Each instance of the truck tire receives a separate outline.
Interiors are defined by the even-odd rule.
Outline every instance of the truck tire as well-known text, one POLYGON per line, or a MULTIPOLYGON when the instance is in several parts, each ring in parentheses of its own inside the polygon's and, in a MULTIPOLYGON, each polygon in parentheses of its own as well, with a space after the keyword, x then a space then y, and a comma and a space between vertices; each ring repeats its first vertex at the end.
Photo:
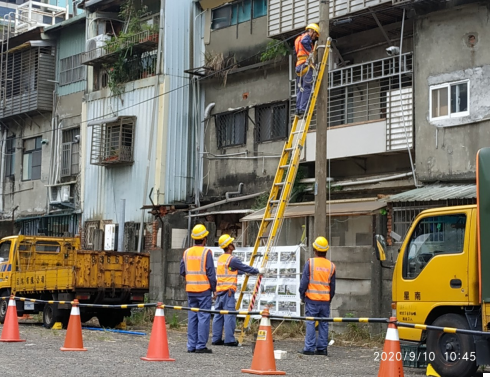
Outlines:
POLYGON ((45 304, 43 311, 43 326, 46 328, 51 329, 56 322, 62 322, 63 328, 67 328, 68 322, 69 322, 70 310, 64 309, 57 309, 56 305, 50 304, 45 304))
POLYGON ((97 312, 97 316, 100 326, 106 328, 114 328, 122 322, 123 322, 124 318, 124 314, 125 314, 123 310, 104 310, 98 313, 97 312))
POLYGON ((0 300, 0 323, 3 324, 4 324, 8 307, 8 300, 0 300))
MULTIPOLYGON (((427 358, 435 370, 441 375, 445 377, 469 377, 473 376, 478 367, 476 363, 476 348, 472 336, 468 335, 444 333, 440 331, 428 331, 427 340, 427 358)), ((469 329, 469 325, 465 317, 458 314, 450 313, 438 317, 431 325, 442 327, 449 327, 461 329, 469 329)))

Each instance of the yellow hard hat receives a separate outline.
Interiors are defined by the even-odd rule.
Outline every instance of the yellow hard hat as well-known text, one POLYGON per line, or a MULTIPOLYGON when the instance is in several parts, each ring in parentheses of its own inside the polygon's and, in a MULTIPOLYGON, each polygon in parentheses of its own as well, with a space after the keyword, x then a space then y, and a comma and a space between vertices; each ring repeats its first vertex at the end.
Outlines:
POLYGON ((234 238, 227 234, 223 234, 219 239, 219 247, 223 249, 224 249, 234 241, 234 238))
POLYGON ((209 232, 204 225, 200 224, 199 224, 195 226, 194 227, 192 231, 191 237, 196 240, 204 239, 209 233, 209 232))
POLYGON ((315 23, 312 23, 307 26, 306 25, 306 30, 310 29, 314 30, 317 34, 320 34, 320 30, 319 25, 315 23))
POLYGON ((327 252, 329 249, 329 245, 327 239, 323 237, 317 237, 314 243, 313 244, 314 249, 315 249, 320 252, 327 252))

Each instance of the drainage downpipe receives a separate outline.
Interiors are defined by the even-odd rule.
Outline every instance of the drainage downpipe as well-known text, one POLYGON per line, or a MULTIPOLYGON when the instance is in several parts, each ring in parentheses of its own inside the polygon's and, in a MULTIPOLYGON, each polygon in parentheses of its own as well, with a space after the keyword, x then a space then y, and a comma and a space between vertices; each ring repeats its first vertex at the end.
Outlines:
MULTIPOLYGON (((3 162, 1 165, 0 163, 0 213, 3 213, 4 207, 4 197, 3 193, 4 187, 5 165, 3 162)), ((4 128, 2 135, 2 146, 1 148, 2 156, 5 156, 6 146, 7 132, 8 132, 6 128, 4 128)))
MULTIPOLYGON (((406 173, 385 177, 373 179, 358 181, 354 181, 346 182, 344 183, 340 182, 336 184, 331 184, 331 187, 348 186, 360 185, 364 184, 381 182, 384 181, 388 181, 403 178, 408 177, 412 175, 412 172, 407 172, 409 173, 406 173)), ((311 183, 315 183, 315 178, 307 178, 299 181, 300 183, 304 183, 308 184, 311 183)))

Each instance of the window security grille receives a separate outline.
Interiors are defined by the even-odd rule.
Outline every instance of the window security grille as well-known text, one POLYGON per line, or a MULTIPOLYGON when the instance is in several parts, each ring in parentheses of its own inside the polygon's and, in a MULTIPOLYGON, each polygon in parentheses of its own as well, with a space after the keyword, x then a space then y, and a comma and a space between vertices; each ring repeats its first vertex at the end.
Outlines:
POLYGON ((283 102, 259 106, 256 107, 256 141, 261 142, 286 138, 288 133, 288 101, 283 102))
POLYGON ((61 177, 66 177, 76 175, 79 173, 79 146, 80 128, 74 128, 67 130, 63 131, 62 143, 61 168, 61 177))
POLYGON ((232 112, 217 114, 215 118, 217 130, 218 148, 227 147, 237 145, 243 145, 246 141, 247 119, 248 110, 247 109, 237 112, 232 112))
POLYGON ((80 53, 60 60, 60 86, 66 85, 72 83, 84 80, 86 71, 85 66, 81 65, 81 53, 80 53))
POLYGON ((92 131, 91 158, 91 164, 100 166, 127 165, 134 163, 134 158, 133 154, 134 148, 134 141, 136 117, 119 117, 116 121, 108 123, 94 124, 92 131))

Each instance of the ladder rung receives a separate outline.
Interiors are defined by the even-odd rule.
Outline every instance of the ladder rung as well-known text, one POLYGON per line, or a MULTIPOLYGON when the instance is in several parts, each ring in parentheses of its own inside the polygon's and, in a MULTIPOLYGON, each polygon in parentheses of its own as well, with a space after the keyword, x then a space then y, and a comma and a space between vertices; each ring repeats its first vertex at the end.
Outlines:
POLYGON ((282 182, 278 183, 273 184, 276 186, 284 186, 285 182, 282 182))
POLYGON ((304 133, 304 130, 299 130, 301 131, 295 131, 290 134, 300 134, 304 133))
POLYGON ((286 169, 290 167, 290 165, 282 165, 278 167, 281 169, 286 169))
POLYGON ((263 220, 268 221, 273 221, 276 219, 274 218, 266 218, 263 220))
POLYGON ((270 200, 269 203, 274 204, 276 204, 280 202, 280 200, 270 200))
POLYGON ((293 147, 289 147, 291 148, 285 148, 284 151, 292 151, 296 148, 293 147))

